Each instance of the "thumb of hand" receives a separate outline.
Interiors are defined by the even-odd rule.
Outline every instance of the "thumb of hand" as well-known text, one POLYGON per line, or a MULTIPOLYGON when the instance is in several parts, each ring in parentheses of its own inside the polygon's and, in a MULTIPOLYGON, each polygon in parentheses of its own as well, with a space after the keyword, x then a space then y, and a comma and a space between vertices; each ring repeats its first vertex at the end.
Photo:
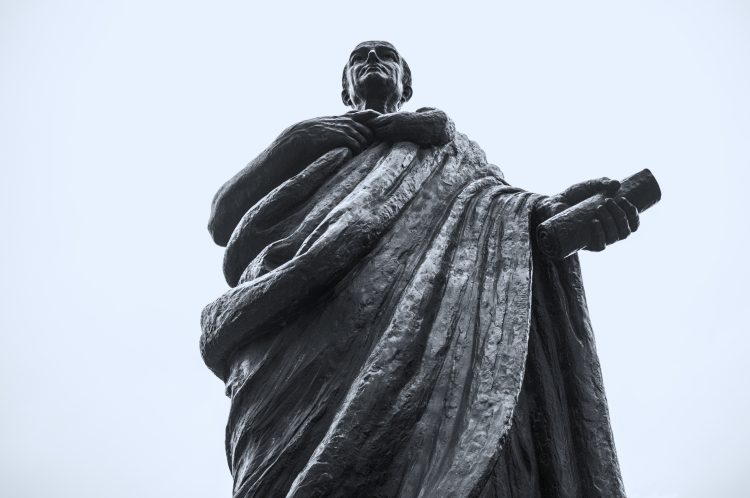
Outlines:
POLYGON ((572 205, 580 202, 596 194, 601 193, 610 196, 617 192, 621 186, 619 181, 606 178, 600 178, 582 182, 574 185, 565 190, 562 195, 565 202, 572 205))
POLYGON ((367 110, 357 110, 348 112, 347 116, 361 123, 365 123, 370 120, 379 116, 382 114, 373 110, 365 109, 367 110))

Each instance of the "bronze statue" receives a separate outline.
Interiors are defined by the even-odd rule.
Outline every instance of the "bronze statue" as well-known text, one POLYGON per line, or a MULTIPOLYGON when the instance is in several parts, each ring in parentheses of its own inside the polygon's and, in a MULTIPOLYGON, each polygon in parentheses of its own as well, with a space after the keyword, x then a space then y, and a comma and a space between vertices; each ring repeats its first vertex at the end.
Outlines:
POLYGON ((234 497, 562 497, 624 496, 577 258, 540 249, 534 236, 568 238, 556 251, 601 250, 638 229, 639 212, 659 198, 655 181, 642 175, 626 184, 604 178, 580 183, 555 196, 542 196, 510 186, 477 145, 458 132, 444 112, 431 108, 399 112, 412 95, 411 74, 406 62, 390 43, 370 40, 356 46, 344 68, 342 100, 354 110, 344 115, 307 120, 286 129, 270 146, 219 190, 213 202, 209 229, 216 243, 227 246, 223 270, 231 289, 203 310, 201 348, 206 365, 224 381, 232 401, 226 435, 227 457, 234 480, 234 497), (631 194, 648 183, 651 197, 631 194))

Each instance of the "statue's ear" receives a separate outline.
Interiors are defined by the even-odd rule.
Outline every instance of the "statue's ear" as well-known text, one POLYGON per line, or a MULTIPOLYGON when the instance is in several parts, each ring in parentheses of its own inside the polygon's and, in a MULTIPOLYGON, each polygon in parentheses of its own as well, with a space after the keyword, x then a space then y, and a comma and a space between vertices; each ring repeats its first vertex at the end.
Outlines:
POLYGON ((353 105, 349 95, 349 92, 346 90, 342 90, 341 96, 342 98, 343 103, 347 106, 351 107, 353 105))
POLYGON ((402 102, 402 104, 408 101, 411 97, 413 92, 412 93, 412 89, 410 86, 406 86, 403 90, 401 102, 402 102))

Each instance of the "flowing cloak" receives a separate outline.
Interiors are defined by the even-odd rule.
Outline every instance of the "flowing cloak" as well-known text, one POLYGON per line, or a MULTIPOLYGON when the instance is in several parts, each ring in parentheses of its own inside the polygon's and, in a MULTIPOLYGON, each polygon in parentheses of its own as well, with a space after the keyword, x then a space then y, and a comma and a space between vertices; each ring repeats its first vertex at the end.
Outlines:
POLYGON ((577 257, 552 262, 537 254, 530 233, 532 209, 541 196, 509 186, 475 143, 459 133, 445 146, 421 147, 409 142, 375 144, 355 157, 345 148, 334 149, 268 193, 245 213, 226 248, 225 273, 232 288, 203 310, 201 348, 206 365, 224 381, 232 404, 226 431, 226 451, 234 482, 234 497, 616 497, 624 495, 577 257))

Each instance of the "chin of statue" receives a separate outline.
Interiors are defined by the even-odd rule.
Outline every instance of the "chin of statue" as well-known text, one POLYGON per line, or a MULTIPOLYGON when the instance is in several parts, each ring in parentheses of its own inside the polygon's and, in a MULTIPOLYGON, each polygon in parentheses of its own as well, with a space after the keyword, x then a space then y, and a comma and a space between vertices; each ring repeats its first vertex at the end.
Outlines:
POLYGON ((368 73, 361 78, 358 86, 366 93, 374 93, 383 94, 392 93, 397 87, 397 82, 386 75, 378 72, 379 73, 368 73))

